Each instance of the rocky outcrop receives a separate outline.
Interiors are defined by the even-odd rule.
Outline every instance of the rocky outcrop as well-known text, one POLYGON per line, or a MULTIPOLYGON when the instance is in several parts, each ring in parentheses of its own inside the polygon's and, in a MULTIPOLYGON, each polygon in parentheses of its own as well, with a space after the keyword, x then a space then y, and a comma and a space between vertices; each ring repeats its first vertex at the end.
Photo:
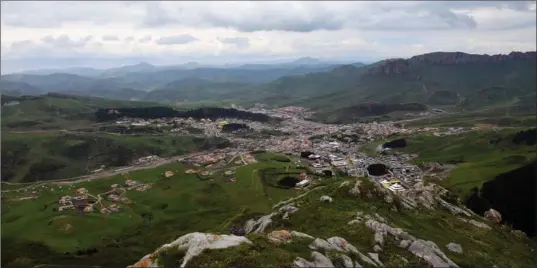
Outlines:
POLYGON ((358 251, 353 245, 349 243, 344 239, 340 237, 332 237, 326 240, 320 238, 316 238, 308 247, 314 250, 321 249, 328 251, 337 251, 346 253, 350 252, 360 255, 361 260, 372 265, 376 267, 379 265, 365 255, 358 251))
POLYGON ((401 240, 399 247, 404 248, 418 257, 422 258, 434 267, 459 267, 454 263, 431 241, 426 241, 418 239, 399 228, 394 228, 384 223, 379 222, 373 219, 369 219, 364 224, 375 232, 375 241, 378 241, 377 236, 383 236, 389 234, 401 240))
POLYGON ((462 254, 463 252, 462 246, 458 244, 452 243, 450 243, 446 245, 446 248, 451 251, 457 253, 462 254))
POLYGON ((380 62, 370 68, 366 73, 370 75, 377 74, 402 74, 417 68, 429 65, 452 65, 461 64, 484 63, 515 60, 530 60, 536 58, 536 52, 512 52, 506 55, 502 54, 494 55, 486 55, 470 54, 459 52, 435 52, 427 54, 418 55, 408 59, 391 59, 380 62))
POLYGON ((266 227, 270 225, 272 222, 272 217, 278 214, 276 213, 272 213, 261 217, 257 220, 249 219, 245 224, 244 231, 245 229, 246 234, 252 233, 259 233, 264 231, 266 227))
POLYGON ((501 214, 497 211, 491 208, 489 210, 484 213, 484 217, 488 220, 492 222, 497 224, 501 223, 502 219, 502 218, 501 214))
POLYGON ((206 249, 221 249, 239 245, 242 243, 251 243, 251 241, 244 237, 231 235, 220 235, 196 232, 194 233, 187 234, 168 244, 162 246, 154 252, 145 256, 140 261, 128 267, 133 268, 139 268, 158 267, 158 265, 156 257, 162 252, 168 250, 185 250, 185 255, 181 264, 180 267, 184 267, 190 259, 200 254, 206 249))
POLYGON ((311 262, 304 259, 298 256, 294 262, 295 266, 300 267, 306 268, 307 267, 335 267, 330 259, 325 256, 319 252, 313 251, 311 255, 312 259, 313 259, 311 262))
POLYGON ((449 211, 453 214, 455 215, 459 215, 461 214, 468 217, 471 217, 471 214, 463 209, 459 207, 453 205, 445 201, 439 197, 435 197, 435 198, 441 206, 449 211))
POLYGON ((283 214, 282 219, 289 219, 289 216, 294 213, 298 211, 298 208, 294 206, 292 205, 294 204, 288 204, 281 207, 278 212, 281 214, 283 214))
POLYGON ((293 231, 291 231, 291 235, 294 237, 306 238, 311 239, 315 239, 314 237, 304 233, 293 231))
POLYGON ((378 253, 368 253, 369 257, 377 264, 379 265, 377 266, 384 267, 384 264, 380 261, 378 253))
POLYGON ((442 267, 440 268, 449 267, 459 267, 455 263, 450 260, 438 247, 434 242, 419 239, 412 242, 412 244, 408 247, 408 251, 412 253, 418 257, 423 259, 429 263, 433 267, 442 267))
POLYGON ((458 217, 458 219, 464 222, 470 223, 471 224, 477 227, 485 229, 491 229, 491 227, 484 223, 479 222, 472 219, 469 220, 461 217, 458 217))

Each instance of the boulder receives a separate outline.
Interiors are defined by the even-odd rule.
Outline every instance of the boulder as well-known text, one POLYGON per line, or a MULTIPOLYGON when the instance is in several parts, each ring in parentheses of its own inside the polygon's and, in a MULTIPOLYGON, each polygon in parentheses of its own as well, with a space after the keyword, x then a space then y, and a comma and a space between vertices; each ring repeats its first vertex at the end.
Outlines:
POLYGON ((375 245, 373 248, 373 251, 376 252, 381 252, 382 250, 382 249, 379 245, 375 245))
POLYGON ((446 245, 446 248, 451 251, 457 253, 462 254, 463 252, 462 246, 458 244, 452 243, 450 243, 446 245))
POLYGON ((192 258, 200 254, 206 249, 221 249, 239 245, 243 243, 250 243, 252 242, 245 237, 232 235, 220 235, 196 232, 194 233, 187 234, 168 244, 162 246, 154 252, 145 256, 139 261, 133 265, 129 266, 131 268, 159 267, 157 261, 154 257, 166 250, 173 249, 186 251, 182 263, 179 267, 184 267, 192 258))
POLYGON ((500 213, 492 208, 490 209, 484 213, 484 217, 488 220, 494 223, 498 224, 502 221, 502 217, 500 213))
POLYGON ((470 223, 471 224, 477 227, 485 229, 491 229, 491 227, 484 223, 476 221, 472 219, 469 220, 461 217, 458 218, 458 219, 464 222, 470 223))
POLYGON ((313 259, 311 262, 304 259, 300 257, 297 257, 294 262, 295 266, 303 268, 310 267, 334 267, 333 263, 325 256, 318 252, 314 251, 313 251, 311 255, 312 259, 313 259))
POLYGON ((436 197, 436 199, 441 206, 446 209, 450 211, 452 214, 457 215, 463 214, 464 215, 468 217, 471 217, 471 214, 463 209, 453 205, 449 203, 438 197, 436 197))
POLYGON ((337 258, 340 259, 343 264, 344 267, 347 268, 354 268, 355 266, 351 258, 345 255, 341 255, 337 258))
POLYGON ((322 197, 321 195, 320 201, 324 203, 332 203, 333 201, 333 199, 331 197, 324 195, 322 197))
POLYGON ((271 242, 275 244, 287 243, 291 241, 292 235, 291 233, 285 230, 275 230, 268 234, 267 237, 269 240, 271 242))

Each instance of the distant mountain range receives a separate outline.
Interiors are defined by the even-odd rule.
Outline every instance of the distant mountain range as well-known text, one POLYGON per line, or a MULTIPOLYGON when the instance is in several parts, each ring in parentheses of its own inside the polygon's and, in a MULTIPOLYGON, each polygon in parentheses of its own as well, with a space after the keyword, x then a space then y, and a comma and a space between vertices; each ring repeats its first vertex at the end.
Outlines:
MULTIPOLYGON (((277 106, 290 105, 306 106, 328 114, 352 114, 354 110, 360 115, 366 114, 366 110, 385 112, 403 109, 418 110, 428 106, 456 106, 466 109, 473 109, 495 104, 508 103, 515 104, 535 96, 536 88, 536 52, 514 52, 504 55, 480 55, 457 52, 436 52, 416 56, 406 59, 390 59, 367 65, 359 63, 345 65, 325 62, 311 58, 303 58, 292 62, 273 64, 251 64, 222 67, 201 67, 195 63, 162 67, 144 63, 105 70, 98 75, 91 77, 73 74, 57 73, 44 75, 28 74, 15 74, 3 75, 0 80, 0 89, 7 94, 23 95, 55 92, 118 99, 135 99, 156 101, 213 100, 228 100, 245 105, 259 102, 277 106), (416 103, 421 105, 401 105, 407 103, 416 103), (379 103, 372 109, 373 103, 379 103)), ((93 73, 88 69, 71 69, 80 72, 93 73)))

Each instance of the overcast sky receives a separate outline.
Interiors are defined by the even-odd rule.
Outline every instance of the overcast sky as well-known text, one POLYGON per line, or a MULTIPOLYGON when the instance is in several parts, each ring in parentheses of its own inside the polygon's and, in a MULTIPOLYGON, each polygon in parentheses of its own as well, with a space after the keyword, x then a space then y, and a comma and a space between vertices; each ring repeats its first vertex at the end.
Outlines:
POLYGON ((443 2, 431 1, 409 2, 367 1, 329 2, 181 2, 96 2, 92 1, 70 2, 29 2, 1 1, 1 43, 2 73, 29 69, 86 66, 102 68, 146 61, 153 64, 177 64, 193 61, 204 63, 220 63, 255 62, 312 57, 324 59, 345 59, 359 61, 373 61, 395 57, 406 57, 436 51, 456 51, 493 54, 536 50, 536 2, 490 1, 465 2, 461 1, 443 2))

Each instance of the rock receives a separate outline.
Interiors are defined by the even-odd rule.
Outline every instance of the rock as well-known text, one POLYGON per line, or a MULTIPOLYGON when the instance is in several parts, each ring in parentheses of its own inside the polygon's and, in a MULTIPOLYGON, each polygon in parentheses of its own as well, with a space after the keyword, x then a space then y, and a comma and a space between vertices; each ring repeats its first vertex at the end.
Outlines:
POLYGON ((278 213, 272 213, 261 217, 256 221, 251 219, 246 222, 244 229, 247 235, 248 234, 252 232, 255 233, 259 233, 264 231, 266 227, 272 223, 272 217, 276 215, 278 213))
POLYGON ((381 252, 382 250, 382 249, 379 245, 375 245, 373 248, 373 251, 376 252, 381 252))
POLYGON ((371 192, 369 190, 366 195, 367 198, 371 199, 373 196, 371 192))
POLYGON ((363 266, 359 263, 356 261, 354 263, 354 267, 357 268, 363 268, 363 266))
POLYGON ((498 224, 501 222, 502 218, 501 214, 497 211, 491 208, 492 209, 490 209, 484 213, 484 217, 488 220, 494 223, 498 224))
POLYGON ((458 219, 465 222, 469 223, 477 227, 485 229, 491 229, 491 227, 484 223, 479 222, 472 219, 469 220, 461 217, 458 218, 458 219))
POLYGON ((323 239, 319 238, 317 238, 308 246, 310 249, 317 250, 315 249, 333 250, 339 250, 327 241, 323 239))
POLYGON ((462 246, 458 244, 452 243, 450 243, 446 245, 446 248, 451 251, 457 253, 462 254, 463 252, 462 246))
POLYGON ((357 180, 353 187, 348 191, 348 194, 352 196, 359 197, 361 193, 360 188, 362 182, 361 180, 357 180))
POLYGON ((392 206, 390 209, 390 211, 397 212, 398 212, 398 210, 396 206, 392 206))
POLYGON ((326 240, 337 249, 336 250, 344 252, 350 252, 357 253, 358 251, 353 245, 347 242, 344 238, 338 237, 332 237, 326 240))
POLYGON ((289 215, 290 215, 298 211, 298 208, 290 204, 288 204, 283 206, 277 211, 281 214, 283 214, 282 219, 289 219, 289 215))
POLYGON ((330 197, 325 195, 323 196, 321 196, 320 201, 324 203, 332 203, 333 201, 334 200, 330 197))
POLYGON ((300 257, 297 257, 294 262, 295 266, 304 268, 307 267, 334 267, 333 263, 325 256, 318 252, 314 251, 313 251, 311 255, 313 260, 314 261, 310 262, 300 257))
POLYGON ((436 197, 436 199, 440 205, 451 212, 452 214, 457 215, 462 214, 468 217, 471 217, 471 214, 464 210, 447 202, 442 199, 438 197, 436 197))
POLYGON ((408 247, 412 241, 408 240, 401 240, 398 246, 405 249, 408 248, 408 247))
POLYGON ((374 243, 381 245, 385 244, 384 243, 384 241, 383 234, 381 232, 375 232, 374 237, 374 243))
POLYGON ((379 256, 378 253, 368 253, 369 257, 371 257, 371 259, 375 261, 378 265, 382 267, 384 266, 382 262, 379 260, 379 256))
POLYGON ((294 237, 306 238, 313 239, 311 240, 315 239, 314 237, 304 233, 293 231, 291 231, 291 235, 294 237))
POLYGON ((277 244, 285 243, 290 242, 290 241, 292 237, 291 233, 285 230, 279 230, 277 231, 273 231, 267 235, 267 239, 268 238, 270 242, 277 244))
POLYGON ((376 232, 378 232, 384 234, 384 235, 388 233, 398 238, 403 239, 411 240, 415 240, 415 237, 412 236, 402 230, 402 229, 398 228, 394 228, 386 224, 378 222, 378 221, 371 219, 366 221, 365 225, 369 228, 376 232))
POLYGON ((236 227, 235 225, 230 228, 230 233, 234 235, 240 236, 244 236, 246 233, 245 229, 241 227, 237 226, 236 227))
POLYGON ((393 199, 391 196, 392 195, 385 195, 384 197, 384 201, 389 204, 393 203, 394 200, 393 199))
POLYGON ((239 245, 243 243, 250 243, 252 242, 245 237, 230 235, 219 235, 195 232, 193 233, 187 234, 168 244, 163 245, 153 253, 146 255, 140 261, 128 267, 135 268, 159 267, 158 266, 157 260, 153 258, 159 255, 158 254, 166 250, 171 249, 184 250, 185 254, 183 261, 180 267, 184 267, 192 258, 202 253, 206 249, 221 249, 239 245))
POLYGON ((421 258, 427 262, 433 267, 459 267, 454 263, 441 252, 435 244, 430 241, 426 241, 419 239, 416 240, 409 246, 408 251, 420 258, 421 258))

